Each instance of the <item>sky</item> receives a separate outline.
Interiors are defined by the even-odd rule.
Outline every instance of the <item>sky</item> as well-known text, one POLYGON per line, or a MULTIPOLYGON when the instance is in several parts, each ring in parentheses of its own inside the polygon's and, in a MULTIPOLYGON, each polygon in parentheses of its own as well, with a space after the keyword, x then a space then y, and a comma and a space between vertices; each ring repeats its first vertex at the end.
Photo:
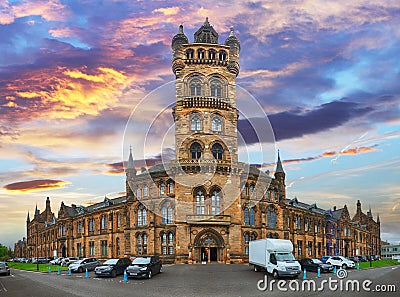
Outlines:
MULTIPOLYGON (((381 224, 381 239, 396 243, 400 242, 399 224, 400 220, 400 5, 400 1, 343 1, 304 0, 292 1, 234 1, 225 3, 213 1, 124 1, 110 0, 60 1, 6 0, 0 2, 0 208, 2 215, 0 222, 0 243, 9 247, 26 235, 26 219, 28 211, 32 217, 36 205, 44 211, 46 197, 50 197, 52 210, 57 214, 61 202, 85 205, 122 194, 125 189, 123 164, 132 143, 134 151, 141 139, 140 133, 130 133, 126 139, 124 131, 134 108, 152 91, 173 81, 171 41, 181 23, 189 40, 207 17, 219 35, 219 43, 223 43, 232 25, 241 45, 238 85, 252 95, 267 115, 275 137, 275 148, 279 150, 286 174, 287 196, 328 209, 347 205, 351 215, 355 213, 356 202, 360 199, 364 213, 370 208, 375 219, 379 213, 381 224)), ((160 159, 160 147, 150 145, 144 157, 155 162, 160 159)), ((258 141, 246 133, 246 121, 239 118, 239 129, 250 145, 258 141)), ((146 107, 149 113, 158 110, 159 105, 148 99, 146 107)), ((163 117, 154 123, 155 131, 163 131, 163 117)), ((135 120, 145 122, 148 114, 144 111, 135 120)), ((170 154, 173 145, 162 149, 170 154)), ((256 154, 249 162, 256 163, 256 154)))

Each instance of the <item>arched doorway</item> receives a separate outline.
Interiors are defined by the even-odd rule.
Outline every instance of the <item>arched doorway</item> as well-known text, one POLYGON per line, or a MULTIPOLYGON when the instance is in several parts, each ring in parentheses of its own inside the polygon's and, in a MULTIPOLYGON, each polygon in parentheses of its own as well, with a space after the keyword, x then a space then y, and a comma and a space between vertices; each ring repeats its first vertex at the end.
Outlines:
POLYGON ((224 245, 224 241, 222 237, 216 230, 212 229, 205 229, 198 233, 194 240, 194 258, 197 263, 204 262, 224 262, 225 260, 224 245))

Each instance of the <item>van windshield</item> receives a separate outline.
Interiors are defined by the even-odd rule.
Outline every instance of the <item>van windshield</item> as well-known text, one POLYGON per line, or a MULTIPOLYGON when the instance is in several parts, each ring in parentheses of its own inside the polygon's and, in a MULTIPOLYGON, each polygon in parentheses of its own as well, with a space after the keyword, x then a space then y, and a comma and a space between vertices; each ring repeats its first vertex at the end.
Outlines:
POLYGON ((276 253, 276 260, 279 261, 295 261, 295 259, 292 253, 276 253))

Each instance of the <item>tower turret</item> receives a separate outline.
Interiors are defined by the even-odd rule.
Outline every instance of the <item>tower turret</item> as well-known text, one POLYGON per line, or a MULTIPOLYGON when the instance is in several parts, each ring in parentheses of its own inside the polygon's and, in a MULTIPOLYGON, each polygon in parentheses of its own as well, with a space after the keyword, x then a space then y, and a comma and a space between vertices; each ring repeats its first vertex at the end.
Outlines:
POLYGON ((173 71, 175 74, 185 67, 183 58, 184 54, 183 53, 182 45, 188 43, 188 39, 186 35, 184 34, 183 29, 183 25, 180 25, 179 28, 178 33, 173 37, 172 42, 173 55, 172 66, 173 71))
POLYGON ((278 159, 276 165, 275 173, 274 175, 279 184, 279 199, 282 203, 286 203, 286 192, 285 177, 285 173, 283 169, 282 162, 281 162, 279 150, 278 151, 278 159))
POLYGON ((230 47, 229 55, 229 59, 228 70, 233 73, 237 76, 239 73, 239 68, 240 70, 239 64, 240 40, 236 37, 233 26, 230 29, 230 34, 228 38, 226 39, 225 44, 226 45, 230 47))

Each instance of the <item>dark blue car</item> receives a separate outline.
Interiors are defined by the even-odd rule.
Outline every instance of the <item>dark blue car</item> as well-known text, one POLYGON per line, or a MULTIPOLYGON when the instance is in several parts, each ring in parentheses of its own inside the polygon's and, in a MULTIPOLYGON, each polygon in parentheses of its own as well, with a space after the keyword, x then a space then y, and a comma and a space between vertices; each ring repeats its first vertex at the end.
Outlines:
POLYGON ((102 265, 95 268, 94 272, 96 276, 108 276, 115 277, 118 275, 123 274, 125 269, 131 264, 131 262, 129 258, 119 258, 121 259, 115 258, 117 259, 109 259, 105 261, 102 265))

